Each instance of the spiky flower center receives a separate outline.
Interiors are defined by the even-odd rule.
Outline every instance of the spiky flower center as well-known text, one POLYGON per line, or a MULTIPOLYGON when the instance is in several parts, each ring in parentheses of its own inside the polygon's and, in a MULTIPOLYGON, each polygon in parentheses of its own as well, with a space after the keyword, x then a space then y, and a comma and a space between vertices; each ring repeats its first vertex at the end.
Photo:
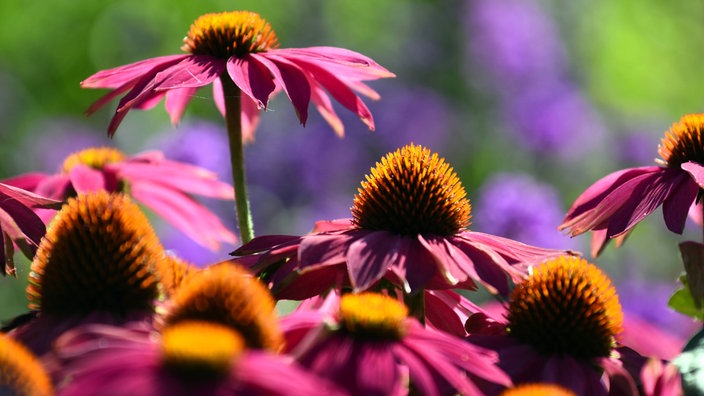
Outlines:
POLYGON ((431 154, 430 149, 410 144, 386 156, 371 169, 371 175, 367 175, 354 199, 352 210, 354 224, 360 228, 375 230, 385 230, 404 235, 428 234, 451 235, 469 226, 471 215, 471 206, 465 191, 452 167, 436 154, 431 154))
POLYGON ((69 173, 76 165, 85 165, 98 170, 103 169, 107 164, 119 162, 125 160, 126 156, 122 151, 108 147, 98 147, 81 150, 70 155, 64 160, 62 167, 62 173, 69 173))
POLYGON ((558 385, 549 383, 526 383, 508 389, 501 393, 501 396, 577 396, 574 392, 568 389, 558 385))
POLYGON ((394 298, 381 294, 369 292, 355 294, 345 294, 340 301, 340 320, 343 328, 349 333, 356 337, 375 339, 401 339, 405 333, 405 322, 408 315, 408 310, 406 306, 394 298))
POLYGON ((233 56, 242 57, 250 53, 262 52, 278 47, 278 40, 275 33, 267 21, 260 17, 257 13, 245 11, 231 11, 233 12, 211 13, 203 15, 192 24, 181 50, 197 55, 208 55, 218 58, 226 59, 233 56))
POLYGON ((201 379, 222 377, 227 375, 234 360, 239 357, 245 348, 244 339, 234 330, 226 326, 217 323, 198 321, 184 321, 162 329, 162 360, 165 367, 176 372, 180 376, 192 379, 201 379))
POLYGON ((49 396, 53 394, 52 384, 45 370, 37 358, 28 350, 24 346, 7 336, 0 334, 0 394, 21 395, 49 396))
POLYGON ((171 299, 172 305, 165 319, 166 325, 188 320, 200 320, 223 324, 234 329, 243 336, 247 347, 277 351, 283 346, 283 336, 278 324, 274 300, 266 286, 243 267, 228 262, 224 262, 193 274, 179 287, 175 291, 171 299))
POLYGON ((158 292, 157 281, 154 271, 158 261, 163 259, 165 254, 152 227, 139 207, 123 194, 100 191, 71 198, 56 215, 40 245, 31 266, 27 294, 31 308, 49 312, 66 314, 94 312, 98 310, 121 313, 137 310, 151 309, 158 292))
POLYGON ((679 122, 673 124, 665 134, 658 148, 658 152, 662 160, 656 160, 665 166, 678 168, 683 163, 693 161, 704 165, 704 114, 690 114, 682 117, 679 122))
POLYGON ((508 330, 510 335, 530 344, 544 354, 565 354, 584 359, 609 355, 614 345, 615 339, 622 330, 623 316, 617 294, 609 279, 599 268, 582 258, 574 256, 561 256, 547 261, 541 265, 524 281, 516 286, 511 295, 508 316, 508 330))

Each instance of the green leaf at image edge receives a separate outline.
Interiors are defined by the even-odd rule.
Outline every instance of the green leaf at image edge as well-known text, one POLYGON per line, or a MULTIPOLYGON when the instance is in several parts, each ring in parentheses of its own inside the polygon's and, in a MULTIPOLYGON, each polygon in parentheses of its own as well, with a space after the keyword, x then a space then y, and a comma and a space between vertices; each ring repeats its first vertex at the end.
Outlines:
POLYGON ((668 302, 669 307, 683 314, 694 318, 701 321, 704 320, 704 310, 697 307, 691 294, 689 288, 685 285, 683 285, 673 293, 668 302))

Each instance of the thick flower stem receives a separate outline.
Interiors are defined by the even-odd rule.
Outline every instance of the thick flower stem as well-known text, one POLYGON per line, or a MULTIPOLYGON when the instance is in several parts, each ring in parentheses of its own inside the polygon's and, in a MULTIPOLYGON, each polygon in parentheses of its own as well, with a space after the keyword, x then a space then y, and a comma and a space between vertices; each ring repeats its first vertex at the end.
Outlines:
POLYGON ((409 312, 409 316, 417 319, 420 323, 425 324, 425 294, 424 290, 420 290, 413 294, 408 294, 404 293, 404 302, 407 307, 409 312))
POLYGON ((242 139, 241 116, 241 91, 235 84, 226 71, 220 77, 222 83, 225 107, 226 111, 226 125, 228 133, 229 144, 235 200, 241 242, 246 243, 254 238, 253 224, 247 192, 245 176, 243 144, 242 139))

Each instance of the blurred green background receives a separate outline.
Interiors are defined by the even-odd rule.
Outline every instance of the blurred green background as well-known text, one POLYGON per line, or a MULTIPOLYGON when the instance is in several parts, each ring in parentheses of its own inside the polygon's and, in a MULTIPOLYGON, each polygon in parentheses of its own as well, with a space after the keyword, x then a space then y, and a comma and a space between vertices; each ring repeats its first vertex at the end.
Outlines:
MULTIPOLYGON (((395 73, 398 78, 370 83, 383 94, 380 102, 367 103, 377 119, 382 112, 406 111, 383 107, 386 97, 405 97, 402 88, 422 92, 413 105, 423 109, 430 95, 444 105, 442 119, 429 120, 418 136, 444 135, 442 142, 431 148, 454 165, 474 202, 475 194, 493 175, 502 172, 522 172, 555 189, 559 195, 563 212, 587 186, 605 174, 625 167, 651 165, 664 131, 683 114, 704 111, 704 77, 700 60, 704 44, 704 3, 681 0, 665 2, 655 0, 533 1, 484 0, 448 1, 355 0, 290 2, 274 1, 190 1, 172 0, 70 1, 48 0, 39 2, 7 0, 0 3, 0 158, 0 179, 36 169, 52 145, 37 145, 37 141, 51 141, 58 127, 95 131, 96 137, 134 154, 143 149, 150 138, 171 128, 162 104, 149 112, 130 112, 113 141, 105 139, 105 130, 116 103, 87 118, 83 113, 104 92, 80 89, 79 82, 97 71, 156 56, 180 53, 181 42, 193 20, 203 13, 242 9, 258 12, 273 25, 282 47, 325 45, 344 47, 363 53, 395 73), (552 128, 551 140, 528 147, 511 131, 536 121, 539 128, 552 128), (570 88, 570 94, 548 103, 556 109, 559 122, 547 120, 540 91, 556 81, 570 88), (578 144, 565 154, 556 154, 562 144, 578 144), (502 63, 512 49, 516 54, 510 67, 502 63), (536 65, 529 73, 522 69, 530 61, 536 65), (510 115, 519 114, 517 125, 510 115), (547 58, 559 53, 554 62, 547 58)), ((631 279, 663 281, 674 289, 681 269, 676 243, 689 239, 701 240, 701 231, 689 226, 683 236, 667 233, 659 210, 639 225, 621 249, 610 248, 596 261, 619 282, 631 279)), ((298 124, 289 105, 278 97, 271 114, 264 115, 259 133, 299 136, 302 147, 329 131, 311 128, 323 122, 311 108, 311 124, 305 129, 298 124)), ((376 145, 374 140, 395 136, 396 130, 384 130, 382 124, 371 134, 354 116, 346 118, 346 138, 333 143, 370 158, 409 142, 394 140, 396 147, 376 145)), ((0 319, 6 319, 27 309, 23 292, 29 264, 19 257, 18 279, 0 279, 0 319)), ((206 88, 189 106, 183 121, 199 119, 222 123, 206 88)), ((268 231, 287 233, 301 232, 284 212, 279 216, 271 215, 268 231)), ((338 165, 340 182, 355 186, 364 175, 348 171, 344 163, 338 165)), ((571 240, 587 253, 587 235, 571 240)), ((251 151, 268 142, 259 136, 251 151)), ((56 145, 63 144, 64 135, 56 134, 56 145)), ((348 187, 350 201, 355 187, 348 187)))

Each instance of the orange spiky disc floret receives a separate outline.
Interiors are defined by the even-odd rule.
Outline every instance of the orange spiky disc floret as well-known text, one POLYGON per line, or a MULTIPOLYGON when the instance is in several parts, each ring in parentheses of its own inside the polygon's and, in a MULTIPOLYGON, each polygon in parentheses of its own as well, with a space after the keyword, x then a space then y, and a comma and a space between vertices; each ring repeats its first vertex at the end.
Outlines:
POLYGON ((245 11, 234 11, 230 12, 214 13, 202 15, 192 24, 187 36, 184 40, 183 50, 196 55, 209 55, 219 58, 228 58, 232 56, 242 57, 247 54, 266 51, 278 47, 278 40, 270 24, 256 13, 245 11))
POLYGON ((150 310, 158 293, 157 282, 154 272, 158 262, 164 258, 165 253, 152 227, 139 207, 123 194, 102 191, 70 198, 52 221, 32 263, 27 292, 30 308, 49 313, 69 314, 102 311, 124 313, 134 310, 150 310))

